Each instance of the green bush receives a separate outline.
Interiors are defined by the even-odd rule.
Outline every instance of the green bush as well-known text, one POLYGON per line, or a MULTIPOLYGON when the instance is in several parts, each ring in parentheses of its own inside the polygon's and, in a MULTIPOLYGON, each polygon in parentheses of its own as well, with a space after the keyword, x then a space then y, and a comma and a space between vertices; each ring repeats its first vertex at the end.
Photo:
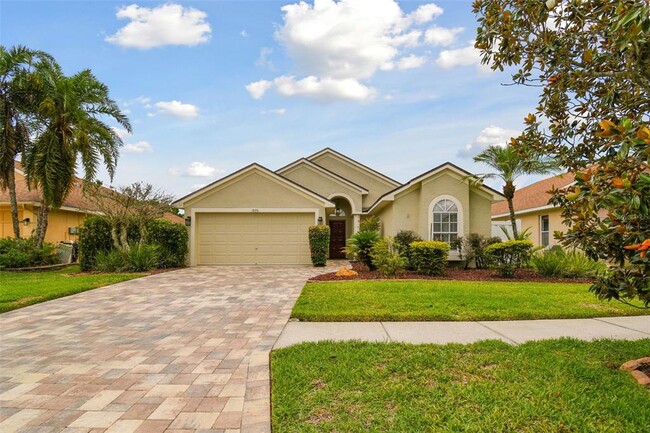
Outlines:
POLYGON ((311 256, 311 260, 314 266, 324 266, 326 265, 329 252, 330 228, 324 225, 309 226, 309 240, 311 256))
POLYGON ((95 257, 95 261, 93 269, 100 272, 114 273, 117 272, 124 272, 128 271, 128 264, 126 255, 121 249, 114 249, 107 252, 105 251, 100 251, 95 257))
POLYGON ((542 276, 552 278, 575 278, 594 277, 605 271, 606 267, 605 263, 594 261, 583 253, 578 251, 573 251, 567 252, 560 248, 552 248, 552 249, 538 252, 531 257, 531 264, 536 271, 542 276))
POLYGON ((516 270, 527 264, 531 257, 533 247, 533 243, 528 240, 508 240, 508 241, 496 243, 488 246, 483 250, 487 258, 492 261, 492 266, 501 277, 510 278, 514 276, 516 270))
POLYGON ((11 238, 0 239, 0 269, 5 268, 19 268, 51 265, 57 263, 56 248, 53 244, 44 243, 42 248, 37 248, 32 238, 21 238, 19 239, 11 238))
POLYGON ((450 247, 448 243, 440 241, 417 241, 410 244, 413 266, 417 272, 426 275, 442 275, 446 269, 450 247))
POLYGON ((160 260, 158 267, 166 268, 173 267, 182 267, 186 265, 188 252, 189 234, 186 226, 168 221, 164 219, 157 219, 147 223, 147 243, 160 246, 159 256, 160 260))
POLYGON ((109 253, 113 248, 113 244, 111 236, 111 225, 108 219, 102 216, 92 216, 84 219, 83 223, 80 228, 79 241, 80 267, 84 272, 95 268, 97 257, 100 253, 109 253))
POLYGON ((372 258, 370 254, 373 246, 379 240, 380 236, 378 231, 359 231, 351 236, 346 242, 346 246, 345 250, 346 254, 351 255, 353 259, 365 264, 370 270, 374 270, 375 266, 372 262, 372 258))
POLYGON ((398 275, 404 272, 407 264, 407 260, 401 256, 396 241, 391 237, 387 237, 377 241, 372 248, 370 254, 373 264, 381 274, 387 277, 390 277, 398 275))
POLYGON ((127 264, 127 270, 129 271, 142 272, 152 270, 160 267, 159 263, 161 248, 159 245, 140 243, 135 243, 130 245, 129 249, 125 253, 125 257, 127 264))
POLYGON ((453 245, 458 250, 460 258, 463 263, 464 269, 468 269, 473 263, 476 269, 484 269, 489 268, 490 262, 488 258, 485 254, 485 248, 490 245, 501 242, 501 239, 497 237, 489 237, 474 233, 467 235, 469 236, 457 238, 453 245))
POLYGON ((369 216, 360 221, 359 231, 366 232, 370 231, 374 231, 380 233, 381 229, 381 221, 378 217, 374 216, 369 216))
POLYGON ((422 238, 415 232, 411 230, 400 230, 396 235, 394 239, 397 248, 401 256, 405 258, 407 262, 407 268, 412 270, 415 269, 412 263, 412 257, 411 251, 410 244, 417 241, 422 241, 422 238))

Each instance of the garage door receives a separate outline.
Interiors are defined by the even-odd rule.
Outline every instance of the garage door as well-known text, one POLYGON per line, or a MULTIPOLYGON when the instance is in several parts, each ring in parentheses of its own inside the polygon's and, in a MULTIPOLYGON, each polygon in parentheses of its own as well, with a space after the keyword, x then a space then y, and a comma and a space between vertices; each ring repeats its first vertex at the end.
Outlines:
POLYGON ((314 224, 314 213, 198 213, 196 231, 197 253, 197 264, 202 265, 233 264, 310 264, 310 255, 308 237, 308 227, 314 224))

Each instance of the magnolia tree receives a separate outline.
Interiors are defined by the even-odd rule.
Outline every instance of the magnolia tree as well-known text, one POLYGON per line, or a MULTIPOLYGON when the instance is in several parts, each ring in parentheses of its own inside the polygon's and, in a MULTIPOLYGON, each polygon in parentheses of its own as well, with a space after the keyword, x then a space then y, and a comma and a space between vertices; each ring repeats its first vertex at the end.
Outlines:
POLYGON ((513 140, 513 144, 522 155, 544 155, 554 157, 561 166, 575 174, 575 183, 567 188, 552 191, 552 203, 561 206, 567 233, 555 233, 565 245, 580 248, 593 257, 608 261, 611 266, 590 288, 601 298, 650 306, 650 261, 646 253, 650 245, 650 0, 476 0, 473 5, 479 24, 475 46, 482 52, 482 61, 496 70, 512 70, 513 84, 539 88, 539 105, 524 120, 526 127, 522 135, 513 140))

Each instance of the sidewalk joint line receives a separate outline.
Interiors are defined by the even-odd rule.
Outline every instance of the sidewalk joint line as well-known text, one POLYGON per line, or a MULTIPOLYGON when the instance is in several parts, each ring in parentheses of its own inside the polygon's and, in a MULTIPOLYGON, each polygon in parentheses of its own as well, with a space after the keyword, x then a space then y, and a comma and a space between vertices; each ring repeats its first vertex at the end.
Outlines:
MULTIPOLYGON (((606 321, 607 318, 593 318, 592 320, 598 321, 602 323, 619 327, 628 330, 639 332, 643 334, 648 335, 650 336, 650 333, 636 329, 627 327, 622 325, 606 321)), ((616 316, 613 318, 622 317, 620 316, 616 316)), ((635 317, 633 316, 628 316, 631 317, 635 317)))
POLYGON ((509 341, 514 345, 520 345, 516 341, 510 338, 498 331, 487 326, 484 322, 478 321, 477 322, 478 324, 493 332, 509 341))
POLYGON ((382 328, 384 331, 388 339, 388 342, 392 342, 393 341, 384 325, 383 321, 378 322, 381 324, 382 328))

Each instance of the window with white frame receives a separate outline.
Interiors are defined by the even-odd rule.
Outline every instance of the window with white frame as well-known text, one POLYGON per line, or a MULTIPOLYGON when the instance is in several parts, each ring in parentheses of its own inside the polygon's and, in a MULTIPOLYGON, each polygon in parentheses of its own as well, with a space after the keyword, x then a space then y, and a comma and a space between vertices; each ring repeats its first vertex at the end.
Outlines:
POLYGON ((540 224, 541 246, 545 247, 549 246, 550 240, 550 228, 549 215, 540 215, 540 224))
POLYGON ((459 210, 457 205, 452 200, 446 199, 442 199, 435 203, 432 210, 432 221, 430 231, 430 239, 433 240, 451 243, 458 238, 459 228, 459 210))

